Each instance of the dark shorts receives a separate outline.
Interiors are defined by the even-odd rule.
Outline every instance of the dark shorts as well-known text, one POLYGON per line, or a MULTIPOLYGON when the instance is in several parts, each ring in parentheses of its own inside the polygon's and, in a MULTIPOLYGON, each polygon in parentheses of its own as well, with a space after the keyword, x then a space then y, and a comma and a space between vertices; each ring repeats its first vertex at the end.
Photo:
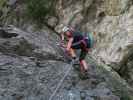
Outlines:
MULTIPOLYGON (((72 45, 71 48, 76 49, 81 49, 81 51, 79 59, 80 60, 86 59, 85 58, 88 52, 89 47, 90 49, 90 44, 88 43, 90 43, 88 39, 86 39, 83 41, 87 44, 85 44, 82 42, 79 43, 75 45, 72 45)), ((74 44, 74 43, 73 42, 73 44, 74 44)))

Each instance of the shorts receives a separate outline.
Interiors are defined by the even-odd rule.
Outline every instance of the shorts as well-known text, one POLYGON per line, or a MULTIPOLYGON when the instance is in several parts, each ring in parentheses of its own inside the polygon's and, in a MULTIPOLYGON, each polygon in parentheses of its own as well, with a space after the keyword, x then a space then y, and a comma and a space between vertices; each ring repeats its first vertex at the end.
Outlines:
POLYGON ((73 49, 81 49, 81 54, 80 52, 79 60, 81 60, 85 59, 86 56, 90 47, 89 40, 87 39, 85 39, 83 44, 83 42, 80 42, 75 45, 74 44, 73 46, 74 42, 71 47, 73 49))

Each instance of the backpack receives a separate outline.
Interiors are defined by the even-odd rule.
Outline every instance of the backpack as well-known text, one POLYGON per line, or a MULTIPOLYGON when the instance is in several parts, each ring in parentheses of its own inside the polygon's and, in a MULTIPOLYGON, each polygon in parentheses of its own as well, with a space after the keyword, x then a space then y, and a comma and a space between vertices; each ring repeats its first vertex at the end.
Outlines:
POLYGON ((88 39, 90 47, 91 48, 93 48, 94 44, 94 38, 93 33, 89 32, 87 32, 83 34, 85 39, 88 39))
MULTIPOLYGON (((94 47, 94 36, 92 35, 95 35, 91 32, 81 32, 77 30, 75 30, 75 29, 71 27, 71 28, 70 32, 76 34, 83 35, 84 37, 84 39, 88 39, 89 43, 89 47, 92 48, 94 47)), ((77 44, 79 43, 75 43, 75 45, 77 44)), ((79 40, 79 42, 80 42, 80 41, 79 40)))

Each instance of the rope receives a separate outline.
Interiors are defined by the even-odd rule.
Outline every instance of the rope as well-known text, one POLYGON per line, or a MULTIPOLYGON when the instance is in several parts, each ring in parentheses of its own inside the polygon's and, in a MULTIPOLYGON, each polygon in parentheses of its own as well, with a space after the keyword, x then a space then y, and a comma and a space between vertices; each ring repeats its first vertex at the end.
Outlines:
POLYGON ((69 73, 72 67, 73 63, 73 61, 71 61, 70 66, 63 77, 62 78, 58 84, 56 88, 50 97, 49 100, 52 100, 54 96, 55 96, 63 82, 66 77, 69 73))

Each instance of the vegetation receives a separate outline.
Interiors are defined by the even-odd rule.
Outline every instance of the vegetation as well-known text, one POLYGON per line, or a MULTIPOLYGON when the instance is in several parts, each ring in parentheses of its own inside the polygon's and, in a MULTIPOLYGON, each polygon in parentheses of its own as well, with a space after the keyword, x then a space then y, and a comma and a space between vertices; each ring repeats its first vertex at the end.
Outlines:
POLYGON ((0 11, 2 9, 5 4, 6 4, 7 0, 0 0, 0 11))
POLYGON ((28 17, 29 17, 38 22, 43 23, 45 20, 46 16, 50 15, 54 15, 55 14, 54 7, 55 7, 54 4, 56 0, 25 0, 25 2, 27 5, 27 9, 26 9, 28 17))

